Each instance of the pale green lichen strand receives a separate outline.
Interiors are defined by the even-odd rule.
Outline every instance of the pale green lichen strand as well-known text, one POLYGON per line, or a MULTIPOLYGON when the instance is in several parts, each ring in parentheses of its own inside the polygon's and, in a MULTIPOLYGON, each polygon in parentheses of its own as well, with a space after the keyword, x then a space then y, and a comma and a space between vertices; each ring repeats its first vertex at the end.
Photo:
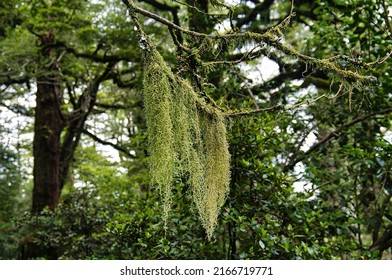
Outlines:
POLYGON ((186 178, 191 190, 194 204, 199 214, 202 224, 210 239, 217 224, 217 219, 228 193, 230 176, 230 158, 226 136, 226 129, 222 112, 198 96, 188 82, 174 75, 156 50, 152 50, 146 57, 144 77, 144 99, 149 140, 150 152, 149 166, 152 186, 157 188, 162 196, 164 213, 163 218, 167 221, 172 199, 172 188, 176 177, 186 178))

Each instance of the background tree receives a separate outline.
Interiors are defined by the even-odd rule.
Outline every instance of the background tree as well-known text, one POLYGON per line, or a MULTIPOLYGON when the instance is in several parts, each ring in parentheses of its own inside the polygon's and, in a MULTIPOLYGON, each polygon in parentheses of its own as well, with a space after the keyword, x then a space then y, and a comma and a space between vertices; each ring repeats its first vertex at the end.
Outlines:
POLYGON ((7 30, 8 34, 3 43, 4 53, 12 53, 3 60, 4 73, 3 78, 5 91, 10 91, 15 83, 25 84, 28 90, 35 91, 36 99, 33 148, 34 166, 33 212, 40 212, 46 206, 53 209, 57 206, 61 191, 67 179, 74 152, 78 144, 88 116, 92 111, 96 103, 98 89, 105 80, 114 80, 118 83, 122 83, 119 72, 120 67, 115 68, 116 64, 124 60, 124 67, 127 61, 132 60, 132 52, 126 50, 120 45, 130 41, 118 38, 117 45, 110 41, 113 32, 102 30, 100 35, 96 27, 108 19, 103 17, 99 21, 94 13, 104 8, 111 17, 115 8, 106 8, 104 3, 96 4, 90 4, 83 1, 29 1, 16 6, 14 13, 19 15, 19 23, 16 27, 7 30), (23 41, 18 40, 22 37, 23 41))

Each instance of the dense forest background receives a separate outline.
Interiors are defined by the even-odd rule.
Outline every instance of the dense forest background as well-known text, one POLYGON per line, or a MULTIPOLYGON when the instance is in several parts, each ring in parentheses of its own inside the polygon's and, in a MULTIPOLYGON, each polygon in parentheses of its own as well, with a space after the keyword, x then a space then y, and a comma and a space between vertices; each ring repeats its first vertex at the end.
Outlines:
MULTIPOLYGON (((243 0, 142 0, 138 1, 98 0, 93 1, 73 0, 0 0, 0 259, 391 259, 392 235, 392 129, 392 3, 388 0, 315 0, 309 1, 243 0), (225 114, 230 157, 230 176, 229 191, 210 239, 202 225, 186 176, 173 176, 170 211, 164 220, 162 192, 151 184, 151 137, 148 133, 143 89, 147 87, 143 74, 146 70, 145 55, 152 44, 174 75, 188 81, 198 96, 225 114)), ((172 108, 156 107, 156 113, 172 108)))

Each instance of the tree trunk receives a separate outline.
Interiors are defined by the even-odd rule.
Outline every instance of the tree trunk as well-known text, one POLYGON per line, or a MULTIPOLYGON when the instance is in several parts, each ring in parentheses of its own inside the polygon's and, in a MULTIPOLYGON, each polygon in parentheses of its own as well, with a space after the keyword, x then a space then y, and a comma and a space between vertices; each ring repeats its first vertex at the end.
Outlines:
POLYGON ((33 173, 34 179, 32 213, 40 213, 46 206, 53 210, 58 204, 60 193, 59 171, 60 155, 60 138, 61 132, 64 126, 64 121, 61 112, 60 104, 61 88, 60 82, 56 75, 58 71, 58 63, 56 59, 56 50, 49 47, 54 41, 54 36, 50 31, 39 37, 42 48, 42 56, 44 65, 50 62, 48 67, 43 67, 41 76, 37 78, 37 85, 33 147, 34 165, 33 173))
POLYGON ((60 137, 64 122, 62 118, 59 106, 59 98, 60 86, 58 80, 52 76, 37 79, 37 87, 36 100, 34 138, 33 144, 34 166, 33 174, 34 179, 32 213, 38 213, 46 207, 48 207, 53 210, 58 204, 60 193, 60 176, 59 172, 60 156, 60 137))
MULTIPOLYGON (((88 116, 88 114, 83 114, 81 117, 74 121, 72 121, 68 127, 64 137, 64 140, 62 144, 60 158, 60 193, 65 185, 69 178, 69 171, 71 167, 74 157, 76 149, 79 143, 84 126, 88 116)), ((91 107, 94 105, 92 103, 91 107)))
MULTIPOLYGON (((59 201, 60 193, 59 167, 60 159, 60 137, 64 124, 60 109, 59 97, 60 87, 58 79, 52 75, 44 76, 37 79, 34 137, 33 144, 34 166, 33 172, 34 180, 32 210, 32 214, 38 214, 46 207, 54 211, 59 201)), ((39 257, 43 257, 47 259, 57 259, 58 254, 57 249, 51 246, 43 246, 32 241, 29 241, 21 246, 21 259, 34 259, 39 257)))

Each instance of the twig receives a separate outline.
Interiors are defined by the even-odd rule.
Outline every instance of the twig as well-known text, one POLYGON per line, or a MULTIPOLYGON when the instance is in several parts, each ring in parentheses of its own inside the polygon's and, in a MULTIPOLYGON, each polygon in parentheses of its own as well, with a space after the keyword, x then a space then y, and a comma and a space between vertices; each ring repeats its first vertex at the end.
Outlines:
POLYGON ((284 109, 284 105, 279 104, 271 107, 254 110, 249 111, 235 112, 226 112, 223 114, 227 117, 236 117, 245 116, 267 112, 282 110, 284 109))
POLYGON ((392 54, 392 51, 384 57, 381 61, 376 61, 369 63, 367 63, 367 66, 371 66, 375 64, 381 64, 385 62, 392 54))
POLYGON ((237 71, 237 76, 242 80, 247 91, 251 99, 253 100, 255 107, 256 110, 260 109, 258 105, 257 101, 254 94, 253 93, 248 83, 242 75, 237 70, 236 73, 237 71))
POLYGON ((324 98, 327 96, 324 94, 315 99, 302 101, 290 106, 285 106, 281 104, 266 108, 259 109, 247 111, 235 112, 233 112, 227 111, 223 114, 228 117, 233 117, 244 116, 262 113, 267 112, 282 110, 285 111, 294 109, 304 105, 309 105, 316 102, 320 99, 324 98))

